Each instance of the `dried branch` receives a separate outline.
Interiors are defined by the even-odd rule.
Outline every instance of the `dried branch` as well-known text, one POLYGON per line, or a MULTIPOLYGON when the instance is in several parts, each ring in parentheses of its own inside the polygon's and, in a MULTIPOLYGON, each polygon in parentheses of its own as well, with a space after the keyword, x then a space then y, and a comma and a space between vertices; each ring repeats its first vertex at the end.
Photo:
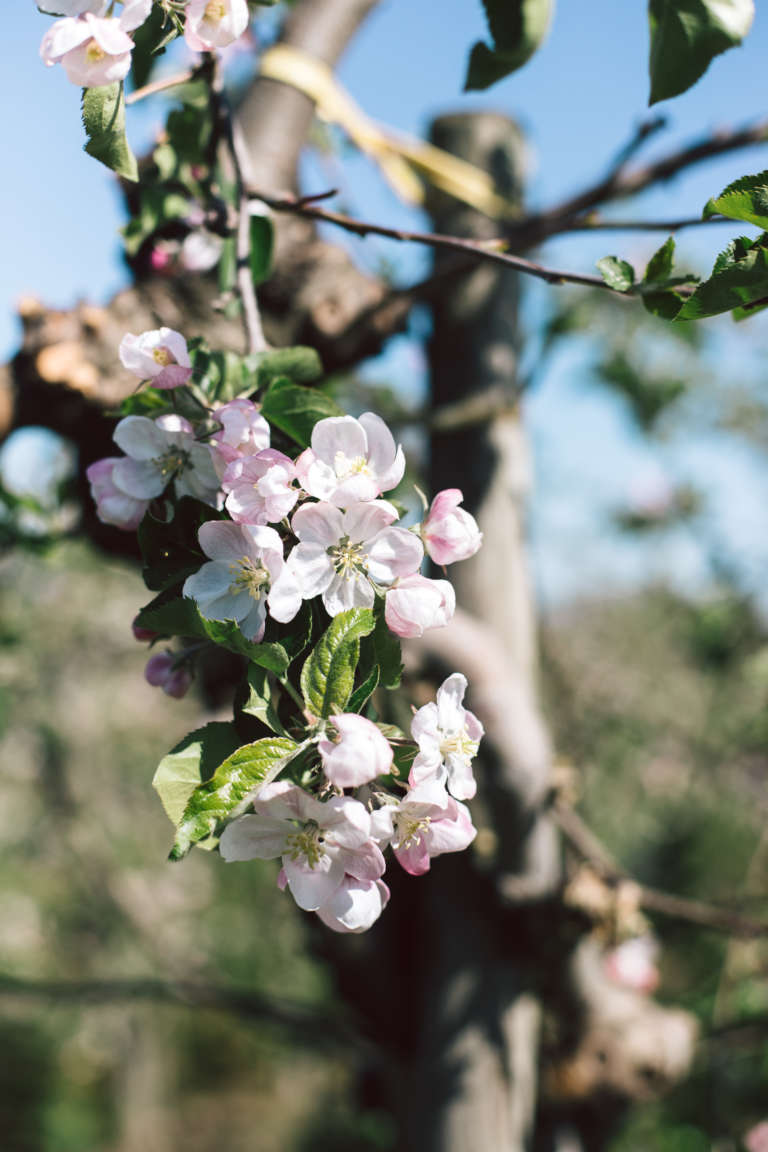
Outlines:
POLYGON ((191 68, 178 73, 159 79, 133 91, 125 97, 125 105, 132 105, 148 97, 177 86, 185 84, 193 80, 199 74, 199 69, 191 68))
POLYGON ((559 802, 553 806, 553 816, 568 843, 585 859, 606 883, 613 885, 629 880, 637 888, 639 905, 647 911, 741 937, 768 935, 768 921, 752 919, 730 909, 706 902, 682 897, 639 884, 616 863, 603 844, 574 809, 559 802))

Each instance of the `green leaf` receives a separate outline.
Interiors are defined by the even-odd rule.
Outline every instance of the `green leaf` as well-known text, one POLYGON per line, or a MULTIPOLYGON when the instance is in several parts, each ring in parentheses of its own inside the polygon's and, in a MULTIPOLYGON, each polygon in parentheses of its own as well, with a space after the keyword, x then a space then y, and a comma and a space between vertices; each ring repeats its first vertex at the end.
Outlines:
POLYGON ((373 632, 375 622, 372 610, 357 608, 339 614, 320 638, 313 651, 304 663, 301 675, 301 688, 308 711, 320 718, 328 717, 333 711, 343 711, 353 690, 355 672, 359 657, 359 638, 373 632))
POLYGON ((596 265, 607 285, 614 290, 621 292, 626 292, 633 288, 635 283, 635 275, 633 267, 627 262, 614 256, 607 256, 597 260, 596 265))
POLYGON ((189 734, 162 759, 155 773, 152 783, 159 796, 166 813, 175 826, 180 822, 190 798, 199 785, 212 777, 218 765, 238 747, 239 739, 233 723, 213 722, 189 734))
POLYGON ((156 51, 155 47, 165 26, 166 14, 160 6, 153 6, 152 10, 145 22, 133 31, 134 49, 131 56, 131 80, 134 89, 142 88, 149 81, 152 70, 161 53, 156 51))
POLYGON ((754 0, 649 0, 650 50, 649 66, 651 87, 649 103, 653 104, 686 91, 702 76, 715 56, 739 44, 749 31, 754 15, 754 0))
POLYGON ((122 83, 116 83, 108 86, 83 89, 82 102, 82 118, 87 137, 85 151, 121 176, 132 181, 138 181, 138 166, 127 140, 125 130, 125 114, 124 91, 122 83))
POLYGON ((549 29, 554 8, 554 0, 482 0, 493 43, 492 47, 481 41, 475 43, 471 50, 464 90, 483 90, 523 66, 539 48, 549 29))
POLYGON ((703 214, 705 218, 717 214, 751 223, 763 228, 768 228, 768 170, 754 175, 745 176, 726 187, 719 196, 709 200, 705 206, 703 214))
POLYGON ((272 263, 274 236, 274 228, 270 217, 265 215, 251 215, 250 220, 250 261, 252 278, 255 285, 259 285, 269 277, 272 263))
POLYGON ((183 497, 175 506, 169 503, 165 505, 169 518, 165 520, 150 507, 139 525, 138 538, 144 562, 143 576, 147 587, 154 591, 163 590, 179 583, 187 576, 198 570, 205 559, 198 545, 198 529, 205 521, 217 518, 217 514, 208 506, 190 497, 183 497))
POLYGON ((182 859, 194 844, 217 834, 223 821, 233 814, 254 790, 272 781, 302 747, 286 737, 268 737, 240 747, 222 762, 209 780, 198 785, 191 794, 184 810, 169 858, 174 861, 182 859))
POLYGON ((165 589, 140 611, 136 619, 137 625, 164 635, 175 636, 202 637, 207 635, 205 628, 194 601, 179 595, 175 590, 165 589))
POLYGON ((360 713, 379 684, 380 672, 378 665, 374 665, 370 673, 352 694, 347 705, 347 712, 360 713))
POLYGON ((285 735, 283 727, 272 704, 272 692, 267 670, 252 663, 248 668, 247 679, 249 693, 246 703, 242 706, 242 711, 250 715, 254 716, 273 731, 280 735, 285 735))
POLYGON ((384 603, 379 599, 374 610, 376 621, 374 631, 361 642, 361 660, 365 669, 376 665, 379 670, 379 682, 384 689, 392 690, 399 686, 402 676, 402 652, 400 639, 387 627, 384 612, 384 603))
POLYGON ((244 656, 250 661, 280 676, 284 675, 290 663, 285 649, 279 643, 254 643, 248 640, 234 621, 210 621, 200 616, 206 634, 210 640, 236 654, 244 656))
POLYGON ((288 435, 302 447, 309 446, 314 425, 321 419, 331 416, 342 416, 343 412, 331 397, 319 390, 296 385, 289 378, 279 377, 272 384, 263 399, 262 406, 262 414, 272 424, 288 435))
POLYGON ((748 312, 763 306, 768 298, 768 233, 764 233, 751 243, 742 238, 735 239, 717 259, 711 277, 699 285, 694 293, 683 305, 677 315, 676 320, 699 319, 735 309, 739 309, 739 317, 743 319, 744 309, 748 312))
POLYGON ((168 393, 152 388, 143 388, 139 391, 132 393, 121 402, 118 413, 122 416, 133 415, 141 415, 153 418, 161 414, 172 411, 172 406, 168 398, 168 393))
POLYGON ((276 642, 285 652, 289 664, 308 647, 311 641, 314 621, 311 602, 304 600, 294 619, 285 625, 271 619, 267 622, 267 635, 270 641, 276 642))
POLYGON ((675 241, 671 235, 649 260, 642 282, 646 283, 667 280, 671 275, 674 261, 675 241))
POLYGON ((298 384, 309 384, 321 378, 323 374, 322 364, 319 356, 315 349, 307 346, 293 346, 250 355, 247 362, 252 371, 258 373, 258 384, 263 387, 276 377, 284 376, 298 384))

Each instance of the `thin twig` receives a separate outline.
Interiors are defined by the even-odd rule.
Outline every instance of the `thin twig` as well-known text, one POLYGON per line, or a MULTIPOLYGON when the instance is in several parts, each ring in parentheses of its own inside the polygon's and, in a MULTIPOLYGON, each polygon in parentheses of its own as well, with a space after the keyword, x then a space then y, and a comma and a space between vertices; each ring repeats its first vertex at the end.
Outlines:
POLYGON ((552 810, 554 818, 566 839, 579 855, 585 859, 606 883, 613 885, 630 879, 637 889, 640 907, 673 919, 686 921, 707 928, 743 937, 768 936, 768 921, 752 919, 721 906, 672 894, 639 884, 621 869, 598 838, 574 809, 563 804, 556 804, 552 810))
POLYGON ((258 353, 268 350, 268 345, 264 335, 251 268, 251 238, 250 197, 247 192, 245 175, 248 165, 248 158, 243 143, 239 137, 230 105, 224 87, 219 59, 213 59, 209 68, 211 96, 214 107, 214 117, 231 159, 234 175, 237 204, 236 253, 236 287, 242 306, 247 348, 249 353, 258 353))
POLYGON ((433 248, 453 250, 533 276, 552 284, 570 283, 612 290, 600 276, 575 273, 548 268, 519 256, 496 250, 483 241, 475 241, 453 236, 393 228, 354 218, 341 213, 321 208, 300 198, 290 196, 276 197, 256 189, 250 189, 251 197, 265 204, 275 211, 291 213, 335 225, 360 236, 371 234, 378 235, 397 241, 419 243, 433 248))
POLYGON ((617 231, 660 231, 675 232, 686 228, 707 225, 727 223, 733 225, 733 220, 717 214, 709 217, 692 217, 670 220, 641 220, 611 219, 590 215, 569 221, 567 232, 608 230, 617 231))
POLYGON ((143 1000, 233 1013, 240 1020, 278 1026, 301 1037, 330 1047, 352 1043, 361 1047, 365 1042, 356 1029, 334 1010, 333 1015, 299 1004, 265 997, 246 989, 174 979, 132 978, 81 980, 31 980, 0 974, 0 996, 53 1001, 70 1004, 95 1005, 143 1000))
POLYGON ((541 213, 533 214, 510 226, 509 233, 516 247, 525 248, 533 246, 550 236, 570 231, 575 222, 597 206, 634 195, 651 186, 669 179, 685 169, 716 156, 768 141, 768 119, 743 128, 719 130, 644 166, 625 171, 624 166, 616 167, 603 179, 541 213))
POLYGON ((147 97, 177 86, 193 81, 200 70, 196 68, 190 68, 174 75, 159 79, 133 91, 125 97, 125 105, 132 105, 147 97))

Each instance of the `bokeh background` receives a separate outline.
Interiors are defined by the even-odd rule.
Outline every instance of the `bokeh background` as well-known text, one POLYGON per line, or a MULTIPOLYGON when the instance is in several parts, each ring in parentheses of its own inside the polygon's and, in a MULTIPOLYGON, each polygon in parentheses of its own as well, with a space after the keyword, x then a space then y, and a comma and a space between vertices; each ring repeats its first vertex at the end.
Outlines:
MULTIPOLYGON (((201 722, 200 700, 171 701, 147 685, 129 623, 147 596, 134 566, 98 553, 76 536, 77 511, 66 496, 72 449, 29 428, 0 447, 0 476, 9 518, 23 518, 27 547, 4 537, 0 562, 0 1045, 0 1145, 12 1152, 145 1152, 395 1148, 392 1118, 358 1104, 354 1063, 331 973, 302 915, 276 891, 271 866, 232 867, 202 852, 178 868, 165 863, 170 829, 150 785, 155 765, 172 744, 201 722)), ((540 599, 543 691, 557 747, 577 768, 583 813, 621 863, 647 884, 768 915, 768 579, 768 408, 765 313, 737 326, 727 318, 674 329, 600 295, 526 284, 522 318, 525 417, 533 445, 532 559, 540 599)), ((461 94, 466 51, 485 29, 478 0, 385 0, 349 48, 338 77, 370 115, 415 135, 444 110, 493 107, 518 118, 528 139, 527 200, 543 207, 596 178, 647 113, 645 4, 561 5, 549 42, 528 66, 484 96, 461 94)), ((116 232, 125 218, 115 180, 83 153, 77 91, 36 57, 47 19, 27 0, 6 13, 0 89, 7 176, 1 184, 0 359, 9 360, 18 344, 17 300, 33 295, 47 306, 68 307, 80 298, 102 304, 129 279, 116 232)), ((768 1113, 768 941, 744 941, 660 919, 661 999, 694 1010, 703 1027, 695 1075, 669 1097, 634 1109, 613 1149, 741 1150, 743 1135, 768 1113)), ((759 117, 768 43, 768 13, 760 8, 745 47, 719 58, 693 90, 658 110, 669 123, 647 146, 648 159, 721 125, 739 125, 759 117)), ((381 357, 331 385, 358 408, 419 409, 426 396, 427 313, 418 312, 381 357)), ((304 161, 304 190, 338 187, 353 214, 402 226, 425 227, 425 217, 397 201, 372 167, 331 131, 304 161)), ((737 175, 767 167, 765 145, 700 165, 631 203, 636 217, 691 216, 737 175)), ((552 240, 541 251, 542 262, 585 271, 609 251, 643 263, 664 236, 619 233, 552 240)), ((429 256, 419 249, 334 235, 360 262, 405 285, 428 273, 429 256)), ((711 226, 679 237, 680 263, 703 274, 733 230, 711 226)), ((128 113, 135 150, 150 147, 168 108, 161 98, 128 113)), ((272 12, 255 24, 257 40, 270 41, 277 16, 272 12)), ((423 469, 423 445, 410 437, 412 471, 423 469)), ((247 59, 233 58, 234 78, 247 78, 247 59)))

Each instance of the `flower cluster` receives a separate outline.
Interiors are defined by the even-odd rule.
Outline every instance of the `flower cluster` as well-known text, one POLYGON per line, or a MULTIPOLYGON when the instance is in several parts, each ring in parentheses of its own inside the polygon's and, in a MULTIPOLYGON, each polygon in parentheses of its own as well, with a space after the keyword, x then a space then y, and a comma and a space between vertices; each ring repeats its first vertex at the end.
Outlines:
MULTIPOLYGON (((207 561, 187 579, 183 590, 207 621, 235 621, 249 640, 262 639, 268 614, 283 623, 293 620, 303 601, 319 597, 331 618, 352 608, 372 608, 378 595, 384 598, 386 624, 397 637, 419 637, 428 629, 445 625, 454 613, 455 597, 449 581, 426 578, 420 572, 426 553, 442 566, 472 555, 480 547, 481 535, 472 516, 460 507, 461 491, 453 489, 437 494, 423 524, 414 529, 402 527, 397 507, 382 497, 402 481, 406 461, 385 423, 376 415, 328 417, 315 424, 310 446, 294 460, 270 445, 270 428, 254 401, 241 396, 210 411, 215 430, 203 432, 179 414, 167 413, 156 418, 131 414, 119 422, 113 437, 126 456, 98 461, 87 470, 100 519, 119 527, 134 530, 153 499, 171 491, 178 499, 186 494, 228 514, 229 520, 212 520, 202 525, 197 542, 207 561)), ((127 369, 159 389, 173 389, 188 382, 192 369, 186 341, 179 333, 163 328, 139 335, 127 334, 120 345, 120 359, 127 369)))
MULTIPOLYGON (((426 556, 442 566, 474 555, 482 541, 474 518, 461 507, 462 494, 457 488, 436 495, 421 524, 407 526, 389 497, 404 477, 405 459, 386 424, 375 414, 326 416, 313 423, 309 445, 294 458, 285 431, 273 446, 272 429, 258 405, 247 395, 211 404, 198 371, 197 350, 171 328, 125 335, 118 350, 123 367, 153 391, 131 397, 113 439, 124 454, 98 461, 87 469, 100 519, 124 529, 135 529, 144 517, 142 549, 157 535, 161 593, 133 622, 134 637, 153 646, 169 636, 185 633, 184 646, 150 654, 144 677, 171 697, 182 697, 191 685, 196 654, 212 642, 246 655, 259 669, 260 652, 270 618, 283 628, 270 634, 286 637, 303 604, 314 600, 313 611, 303 613, 302 643, 311 649, 300 674, 301 698, 286 672, 263 672, 261 711, 255 713, 274 734, 234 753, 209 782, 194 790, 176 833, 175 859, 213 833, 224 860, 281 859, 278 884, 335 932, 363 932, 378 918, 390 897, 384 880, 386 850, 408 873, 421 876, 435 856, 465 849, 476 835, 466 801, 476 794, 472 763, 484 729, 463 703, 467 682, 459 672, 439 687, 436 700, 415 711, 409 735, 361 714, 381 674, 378 644, 383 624, 394 637, 417 637, 452 617, 456 600, 450 582, 420 574, 426 556), (238 756, 252 756, 263 766, 246 780, 238 756), (373 636, 364 669, 358 636, 373 636), (176 568, 168 544, 182 548, 176 568), (334 652, 347 673, 333 672, 334 652)), ((277 651, 287 651, 271 640, 261 650, 270 671, 277 651)), ((314 393, 285 380, 297 401, 308 404, 314 393)))
MULTIPOLYGON (((47 67, 61 63, 70 81, 78 86, 88 88, 103 86, 124 80, 130 70, 134 42, 130 34, 143 24, 151 13, 153 0, 123 0, 119 14, 111 14, 114 4, 108 0, 55 0, 55 7, 61 16, 44 34, 39 54, 47 67)), ((248 0, 188 0, 184 12, 184 39, 193 51, 210 51, 230 45, 246 31, 249 21, 248 0)))
POLYGON ((289 781, 277 781, 262 788, 253 799, 253 811, 228 823, 220 840, 220 853, 226 861, 281 859, 278 886, 287 887, 299 907, 316 913, 334 931, 359 933, 370 928, 386 906, 390 891, 382 879, 386 865, 384 851, 390 846, 398 863, 413 876, 428 872, 432 857, 465 849, 477 835, 468 808, 454 796, 475 794, 470 762, 483 731, 479 721, 461 705, 466 682, 460 674, 453 674, 438 691, 438 705, 427 705, 415 715, 412 732, 417 741, 424 729, 424 712, 437 706, 441 721, 433 728, 438 741, 429 771, 423 762, 416 773, 412 770, 407 791, 402 797, 372 787, 373 781, 392 772, 394 752, 377 724, 355 713, 331 717, 317 745, 329 799, 322 799, 289 781), (461 787, 448 791, 454 781, 447 763, 462 757, 461 787), (361 798, 344 793, 344 789, 364 787, 361 798))

